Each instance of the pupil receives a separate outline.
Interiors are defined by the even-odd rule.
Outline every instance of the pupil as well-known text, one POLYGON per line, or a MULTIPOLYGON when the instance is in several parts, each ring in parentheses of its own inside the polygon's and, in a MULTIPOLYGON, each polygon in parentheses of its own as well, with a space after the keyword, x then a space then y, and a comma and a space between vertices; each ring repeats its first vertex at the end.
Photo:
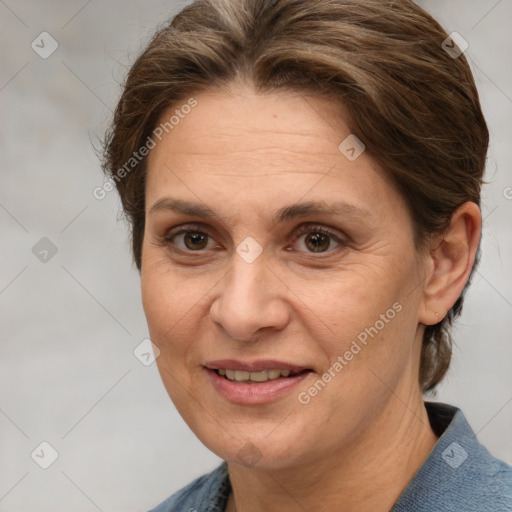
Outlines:
POLYGON ((206 246, 207 242, 207 234, 201 233, 187 232, 184 238, 185 245, 189 249, 195 250, 202 249, 206 246))
POLYGON ((321 233, 310 234, 306 239, 306 244, 311 251, 315 252, 323 252, 329 248, 330 244, 329 237, 321 233))

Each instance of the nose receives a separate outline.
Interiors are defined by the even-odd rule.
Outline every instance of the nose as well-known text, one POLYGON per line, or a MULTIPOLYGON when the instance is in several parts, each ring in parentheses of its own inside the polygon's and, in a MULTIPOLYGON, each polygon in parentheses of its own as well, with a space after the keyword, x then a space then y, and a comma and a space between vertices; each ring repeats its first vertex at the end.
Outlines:
POLYGON ((284 329, 289 322, 290 316, 290 311, 286 296, 288 289, 276 275, 262 257, 251 263, 247 263, 235 253, 232 268, 221 282, 218 294, 213 301, 210 308, 210 317, 215 324, 221 327, 230 338, 240 341, 254 341, 267 331, 275 331, 284 329))

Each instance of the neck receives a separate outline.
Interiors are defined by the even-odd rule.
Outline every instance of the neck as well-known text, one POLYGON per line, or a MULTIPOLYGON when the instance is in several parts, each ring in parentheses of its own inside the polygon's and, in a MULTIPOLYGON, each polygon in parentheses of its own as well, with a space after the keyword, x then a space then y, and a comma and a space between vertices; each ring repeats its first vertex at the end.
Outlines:
POLYGON ((265 512, 301 510, 314 510, 320 512, 336 510, 347 512, 388 512, 438 441, 431 429, 421 395, 418 391, 405 402, 393 395, 389 397, 389 402, 372 424, 350 445, 319 459, 306 461, 300 466, 275 469, 248 468, 232 463, 227 464, 233 491, 229 499, 226 512, 265 512))

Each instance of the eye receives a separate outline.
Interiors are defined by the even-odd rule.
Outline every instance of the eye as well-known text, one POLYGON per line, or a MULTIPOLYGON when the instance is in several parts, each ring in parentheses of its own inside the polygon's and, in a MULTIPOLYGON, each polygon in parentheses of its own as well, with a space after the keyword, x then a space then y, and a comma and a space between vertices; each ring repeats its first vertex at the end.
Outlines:
POLYGON ((218 246, 207 232, 198 227, 190 226, 183 226, 175 231, 168 233, 165 238, 166 245, 173 249, 176 248, 184 252, 199 252, 208 249, 212 249, 218 246))
MULTIPOLYGON (((332 252, 340 246, 344 247, 348 244, 342 237, 335 232, 318 225, 303 225, 294 233, 292 242, 293 250, 312 254, 332 252)), ((197 225, 185 225, 172 230, 165 236, 164 241, 165 245, 170 249, 177 252, 188 253, 200 253, 221 247, 219 245, 203 226, 197 225)))
POLYGON ((300 226, 296 234, 295 232, 293 243, 298 246, 297 250, 301 252, 320 253, 330 252, 341 245, 343 246, 347 244, 335 233, 321 226, 310 225, 300 226))

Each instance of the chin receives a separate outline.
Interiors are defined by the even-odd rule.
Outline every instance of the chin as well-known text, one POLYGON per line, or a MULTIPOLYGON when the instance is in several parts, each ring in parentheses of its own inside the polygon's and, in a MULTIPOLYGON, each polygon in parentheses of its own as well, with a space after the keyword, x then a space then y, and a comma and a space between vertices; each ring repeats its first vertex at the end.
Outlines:
POLYGON ((271 427, 266 423, 262 429, 255 426, 241 425, 233 423, 226 423, 224 429, 217 424, 189 424, 196 436, 208 449, 227 462, 250 468, 266 470, 276 470, 293 467, 303 463, 307 457, 308 447, 300 448, 308 437, 303 435, 304 429, 297 425, 291 430, 289 425, 285 425, 279 432, 278 421, 271 427))

